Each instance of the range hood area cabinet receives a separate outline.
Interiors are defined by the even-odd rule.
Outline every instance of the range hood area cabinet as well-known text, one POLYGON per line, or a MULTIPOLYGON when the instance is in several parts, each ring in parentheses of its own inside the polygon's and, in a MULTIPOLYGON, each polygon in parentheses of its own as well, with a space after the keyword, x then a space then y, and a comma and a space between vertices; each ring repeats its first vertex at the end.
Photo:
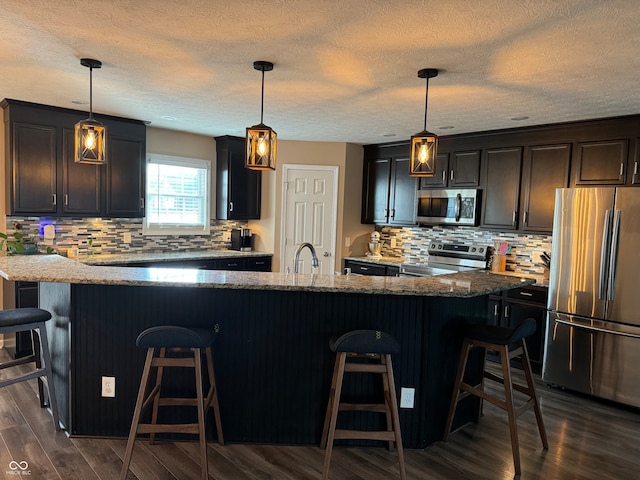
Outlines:
POLYGON ((84 112, 6 99, 1 104, 4 110, 6 181, 7 204, 11 215, 99 217, 144 217, 144 160, 146 148, 146 126, 142 122, 115 117, 97 116, 107 127, 107 165, 75 164, 74 157, 74 124, 88 116, 84 112))
POLYGON ((361 223, 400 226, 412 226, 416 224, 417 193, 417 178, 409 175, 410 147, 408 143, 396 144, 368 145, 364 147, 363 186, 362 200, 361 223))
POLYGON ((252 170, 245 168, 245 139, 241 137, 227 136, 215 137, 216 145, 216 218, 220 220, 239 220, 260 219, 261 207, 261 171, 252 170))

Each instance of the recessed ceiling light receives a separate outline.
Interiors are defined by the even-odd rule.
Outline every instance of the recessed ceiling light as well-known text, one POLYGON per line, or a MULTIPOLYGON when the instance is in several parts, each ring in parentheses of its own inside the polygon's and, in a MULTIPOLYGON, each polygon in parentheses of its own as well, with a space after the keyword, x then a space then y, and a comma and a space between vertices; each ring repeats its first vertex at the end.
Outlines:
POLYGON ((513 121, 520 121, 525 120, 530 118, 529 116, 521 115, 523 116, 519 116, 513 117, 510 119, 513 121))
POLYGON ((397 134, 390 133, 388 134, 384 134, 381 136, 386 137, 395 137, 396 135, 397 134))
POLYGON ((71 103, 78 105, 84 105, 89 104, 89 102, 84 100, 72 100, 71 103))
POLYGON ((450 126, 445 126, 439 127, 439 129, 444 130, 454 129, 456 127, 448 125, 450 126))
POLYGON ((178 120, 178 118, 170 115, 162 115, 161 118, 168 121, 174 121, 178 120))
POLYGON ((150 125, 152 122, 151 121, 143 120, 143 123, 146 125, 150 125))

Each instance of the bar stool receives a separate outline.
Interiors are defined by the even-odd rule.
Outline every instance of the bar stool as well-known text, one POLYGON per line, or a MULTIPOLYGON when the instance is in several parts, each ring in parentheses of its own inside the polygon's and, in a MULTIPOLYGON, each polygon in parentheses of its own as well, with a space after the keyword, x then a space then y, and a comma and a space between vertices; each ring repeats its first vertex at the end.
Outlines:
POLYGON ((529 318, 512 328, 488 325, 472 325, 467 327, 462 346, 462 351, 452 398, 446 424, 443 441, 446 441, 451 429, 457 403, 468 396, 473 395, 490 402, 507 412, 509 425, 513 458, 516 475, 521 475, 521 469, 516 418, 531 407, 534 411, 539 432, 544 449, 548 449, 548 443, 545 429, 537 398, 526 344, 524 339, 534 333, 536 329, 535 319, 529 318), (483 376, 480 384, 473 386, 463 381, 467 361, 470 350, 477 347, 484 348, 483 361, 484 365, 487 348, 499 352, 502 369, 502 377, 488 371, 483 366, 483 376), (511 375, 510 360, 516 357, 520 358, 526 379, 527 385, 521 385, 514 382, 511 375), (504 399, 490 395, 484 391, 484 378, 503 384, 505 395, 504 399), (526 402, 517 408, 515 407, 513 390, 517 390, 527 396, 526 402))
POLYGON ((329 399, 324 424, 320 448, 326 448, 322 479, 327 480, 334 439, 366 439, 388 441, 389 450, 393 450, 393 441, 396 443, 401 480, 406 478, 396 393, 392 365, 391 355, 400 353, 400 346, 393 337, 381 331, 367 330, 357 330, 348 332, 337 338, 332 338, 329 343, 331 350, 337 354, 332 380, 329 399), (344 372, 377 373, 382 375, 384 394, 384 403, 377 404, 363 403, 345 403, 340 401, 344 372), (371 431, 336 429, 338 412, 346 410, 384 413, 386 417, 387 431, 371 431))
MULTIPOLYGON (((0 310, 0 334, 12 333, 31 330, 33 334, 33 354, 0 364, 0 371, 28 363, 34 363, 34 370, 24 374, 20 374, 8 379, 0 381, 0 388, 17 383, 36 378, 47 388, 50 406, 55 429, 60 429, 55 390, 52 374, 51 359, 46 328, 46 323, 52 316, 50 312, 37 308, 17 308, 17 309, 0 310)), ((41 405, 46 405, 41 397, 41 405)))
POLYGON ((215 341, 216 333, 213 329, 195 328, 188 328, 176 326, 159 326, 146 329, 136 339, 136 346, 148 349, 134 412, 121 472, 119 480, 124 480, 127 475, 137 434, 150 434, 150 444, 155 443, 155 433, 197 434, 199 437, 202 479, 208 479, 208 471, 205 429, 205 415, 209 407, 213 408, 219 444, 224 445, 219 409, 218 398, 214 375, 211 344, 215 341), (194 369, 195 376, 196 398, 161 397, 163 370, 171 367, 185 367, 194 369), (181 424, 157 424, 158 408, 169 406, 195 406, 197 410, 197 423, 181 424), (209 382, 209 389, 205 399, 203 395, 202 367, 201 354, 205 353, 209 382), (141 411, 153 403, 151 423, 140 423, 141 411), (156 379, 149 394, 145 396, 151 368, 157 368, 156 379))

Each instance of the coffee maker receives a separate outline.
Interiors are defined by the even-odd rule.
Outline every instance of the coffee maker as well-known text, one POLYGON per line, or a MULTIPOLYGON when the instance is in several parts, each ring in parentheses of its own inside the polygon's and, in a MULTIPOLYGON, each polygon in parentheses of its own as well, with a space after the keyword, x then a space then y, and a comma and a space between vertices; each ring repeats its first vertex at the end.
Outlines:
POLYGON ((251 229, 247 228, 239 228, 237 229, 232 229, 231 234, 231 249, 241 251, 252 251, 252 238, 251 229))

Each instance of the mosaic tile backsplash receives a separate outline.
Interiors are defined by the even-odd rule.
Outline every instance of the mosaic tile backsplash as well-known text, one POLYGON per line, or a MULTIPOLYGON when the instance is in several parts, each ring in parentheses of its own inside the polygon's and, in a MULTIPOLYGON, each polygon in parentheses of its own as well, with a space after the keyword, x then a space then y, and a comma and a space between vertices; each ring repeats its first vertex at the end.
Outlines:
POLYGON ((5 232, 10 236, 15 230, 15 225, 19 224, 23 232, 41 231, 37 244, 40 251, 45 251, 47 247, 44 243, 42 231, 45 225, 53 224, 55 228, 55 239, 50 247, 63 254, 70 248, 77 248, 80 255, 89 253, 100 254, 133 253, 137 252, 158 253, 177 250, 186 251, 225 249, 230 247, 230 233, 232 228, 246 227, 246 223, 234 221, 211 220, 211 235, 183 236, 174 235, 160 236, 148 236, 142 234, 142 219, 123 218, 119 219, 107 219, 28 217, 8 216, 5 232), (124 243, 124 232, 131 233, 131 243, 124 243))
POLYGON ((443 227, 435 226, 430 228, 424 227, 403 228, 391 227, 375 227, 380 233, 383 247, 381 252, 383 256, 398 257, 406 257, 408 262, 424 262, 428 257, 428 246, 433 241, 454 243, 458 242, 483 244, 491 248, 497 242, 505 242, 512 248, 507 257, 507 270, 519 273, 544 274, 545 268, 539 256, 544 252, 551 253, 551 235, 526 235, 513 232, 508 233, 488 231, 470 227, 443 227), (395 247, 391 249, 392 239, 395 239, 395 247))

